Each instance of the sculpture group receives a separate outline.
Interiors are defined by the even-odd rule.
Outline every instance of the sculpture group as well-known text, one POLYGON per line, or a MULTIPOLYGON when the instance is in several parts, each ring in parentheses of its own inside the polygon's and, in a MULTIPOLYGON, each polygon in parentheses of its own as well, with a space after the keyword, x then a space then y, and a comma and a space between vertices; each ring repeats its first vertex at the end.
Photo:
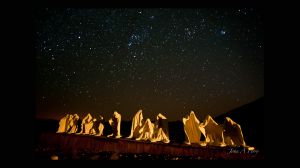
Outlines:
POLYGON ((210 145, 223 147, 226 146, 239 146, 248 147, 245 142, 244 139, 242 131, 241 126, 228 117, 227 116, 223 124, 219 124, 213 120, 213 118, 209 115, 205 118, 203 122, 201 124, 200 122, 193 111, 191 111, 189 115, 183 118, 184 128, 186 140, 186 144, 196 143, 201 145, 202 146, 210 145), (201 137, 202 135, 203 137, 204 141, 200 141, 201 137))
MULTIPOLYGON (((192 110, 188 116, 183 117, 182 121, 184 126, 185 138, 185 144, 198 144, 202 146, 210 145, 223 147, 226 146, 241 146, 251 148, 245 144, 241 126, 228 117, 227 116, 223 124, 216 123, 211 116, 207 116, 202 123, 198 119, 192 110)), ((169 143, 170 142, 168 130, 168 125, 167 118, 160 113, 156 116, 156 120, 153 124, 149 118, 144 121, 142 110, 139 110, 134 116, 132 120, 130 135, 125 138, 141 141, 145 141, 169 143)), ((59 123, 59 127, 57 133, 68 133, 87 134, 97 136, 103 136, 104 125, 102 116, 96 117, 92 117, 90 113, 89 113, 83 118, 81 123, 79 123, 79 116, 76 114, 72 115, 68 114, 62 118, 59 123)), ((121 138, 122 136, 120 131, 121 129, 121 115, 116 110, 110 120, 109 118, 109 122, 114 132, 106 137, 121 138)))
POLYGON ((142 110, 139 110, 135 115, 132 120, 132 123, 130 135, 127 138, 138 140, 148 140, 152 142, 158 142, 160 141, 164 143, 169 143, 170 141, 169 139, 167 118, 160 113, 157 115, 155 124, 154 122, 153 124, 149 118, 144 122, 143 121, 143 117, 142 110))

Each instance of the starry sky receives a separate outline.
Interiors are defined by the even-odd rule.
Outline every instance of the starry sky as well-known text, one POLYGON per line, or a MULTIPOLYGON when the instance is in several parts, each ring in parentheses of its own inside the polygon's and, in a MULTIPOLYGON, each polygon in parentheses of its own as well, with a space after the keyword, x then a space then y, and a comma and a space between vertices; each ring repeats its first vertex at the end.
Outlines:
POLYGON ((213 117, 253 101, 264 96, 264 44, 263 17, 261 11, 255 8, 215 8, 181 9, 155 8, 103 9, 42 8, 35 10, 34 17, 35 76, 36 118, 45 118, 58 119, 69 113, 77 113, 81 118, 88 113, 95 115, 101 115, 106 119, 110 118, 116 109, 122 116, 122 120, 130 120, 139 109, 143 110, 144 118, 154 119, 158 113, 162 113, 171 121, 180 120, 193 109, 201 122, 208 113, 213 117))

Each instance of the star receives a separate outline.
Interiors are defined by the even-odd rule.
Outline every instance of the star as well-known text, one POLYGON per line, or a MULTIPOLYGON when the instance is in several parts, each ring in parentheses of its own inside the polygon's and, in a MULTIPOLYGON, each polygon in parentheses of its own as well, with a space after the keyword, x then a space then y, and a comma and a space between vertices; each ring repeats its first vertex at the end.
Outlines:
POLYGON ((225 35, 226 33, 226 31, 225 30, 221 30, 220 33, 221 35, 225 35))
POLYGON ((129 42, 128 45, 129 48, 132 44, 132 42, 129 42))
MULTIPOLYGON (((44 109, 73 113, 78 112, 79 116, 84 116, 87 111, 96 114, 100 112, 106 117, 111 115, 107 109, 121 110, 123 120, 130 120, 133 115, 132 109, 142 106, 149 117, 155 118, 155 112, 166 111, 168 119, 176 121, 181 118, 183 108, 187 111, 194 107, 200 119, 207 114, 217 115, 229 109, 233 109, 259 96, 263 96, 264 58, 264 43, 262 26, 263 20, 257 10, 247 8, 225 9, 139 9, 60 9, 50 8, 46 10, 40 9, 34 17, 36 34, 34 46, 37 66, 36 77, 36 97, 39 97, 37 113, 44 115, 44 109), (48 106, 42 97, 46 97, 48 106), (229 95, 232 101, 226 101, 229 95), (174 107, 168 109, 169 105, 174 107)), ((57 112, 53 112, 50 117, 60 116, 57 112)))

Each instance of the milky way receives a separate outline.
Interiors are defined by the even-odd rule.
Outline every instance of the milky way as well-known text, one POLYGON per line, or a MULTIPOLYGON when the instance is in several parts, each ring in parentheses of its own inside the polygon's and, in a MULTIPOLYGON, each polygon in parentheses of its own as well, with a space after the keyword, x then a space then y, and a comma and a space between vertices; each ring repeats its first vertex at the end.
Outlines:
POLYGON ((179 120, 193 109, 201 121, 208 114, 214 116, 218 115, 264 96, 264 49, 263 19, 260 11, 254 8, 216 9, 121 9, 57 9, 47 8, 36 10, 34 20, 35 25, 36 77, 36 117, 41 118, 52 118, 57 119, 68 113, 77 113, 81 117, 89 112, 93 115, 101 114, 106 118, 111 117, 114 110, 120 111, 123 120, 130 120, 138 110, 142 108, 145 118, 154 119, 157 114, 161 113, 171 120, 179 120))

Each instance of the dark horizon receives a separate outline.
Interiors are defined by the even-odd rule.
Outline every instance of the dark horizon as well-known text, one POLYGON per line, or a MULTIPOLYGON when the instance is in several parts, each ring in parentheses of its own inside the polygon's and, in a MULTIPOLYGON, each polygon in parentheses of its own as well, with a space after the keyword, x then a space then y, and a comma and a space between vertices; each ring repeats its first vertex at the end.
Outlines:
POLYGON ((159 112, 165 115, 169 121, 178 121, 193 110, 201 122, 207 114, 214 117, 254 101, 264 96, 264 36, 262 11, 255 8, 158 9, 70 9, 40 8, 35 11, 34 20, 35 27, 36 97, 36 118, 59 119, 68 113, 72 114, 77 113, 81 118, 88 113, 97 118, 101 115, 107 120, 111 117, 114 111, 118 111, 122 116, 122 120, 129 121, 139 109, 143 110, 144 118, 154 119, 159 112))
MULTIPOLYGON (((223 112, 223 113, 218 114, 215 116, 210 114, 202 115, 196 111, 194 110, 187 111, 185 115, 187 115, 192 111, 194 111, 197 117, 200 121, 203 121, 206 116, 209 115, 213 117, 214 118, 222 115, 240 108, 247 105, 258 101, 264 98, 264 96, 253 101, 246 103, 242 105, 228 110, 223 112), (200 116, 202 117, 199 117, 200 116)), ((42 117, 36 116, 36 119, 49 120, 47 119, 59 120, 64 116, 67 114, 76 114, 74 113, 66 113, 59 116, 55 116, 51 117, 47 116, 48 117, 42 117)), ((156 117, 156 115, 152 116, 147 115, 147 112, 144 111, 146 110, 140 109, 143 110, 143 115, 145 120, 148 118, 150 118, 151 121, 155 121, 156 117)), ((129 112, 124 114, 132 114, 132 117, 128 119, 123 119, 125 117, 122 117, 122 122, 123 121, 131 121, 133 116, 135 115, 138 110, 136 111, 131 113, 129 112)), ((182 117, 177 119, 173 120, 168 119, 168 121, 172 122, 177 121, 181 121, 183 116, 182 117)), ((110 117, 111 119, 111 115, 109 115, 106 117, 103 115, 102 115, 107 122, 110 117)), ((84 113, 78 116, 82 119, 87 113, 84 113)), ((93 117, 102 114, 91 113, 91 114, 93 117)), ((118 111, 122 116, 122 111, 115 110, 118 111)), ((58 114, 56 113, 51 113, 54 114, 58 114)), ((166 117, 168 118, 167 114, 166 117)), ((166 114, 162 113, 163 114, 165 115, 166 114)))

